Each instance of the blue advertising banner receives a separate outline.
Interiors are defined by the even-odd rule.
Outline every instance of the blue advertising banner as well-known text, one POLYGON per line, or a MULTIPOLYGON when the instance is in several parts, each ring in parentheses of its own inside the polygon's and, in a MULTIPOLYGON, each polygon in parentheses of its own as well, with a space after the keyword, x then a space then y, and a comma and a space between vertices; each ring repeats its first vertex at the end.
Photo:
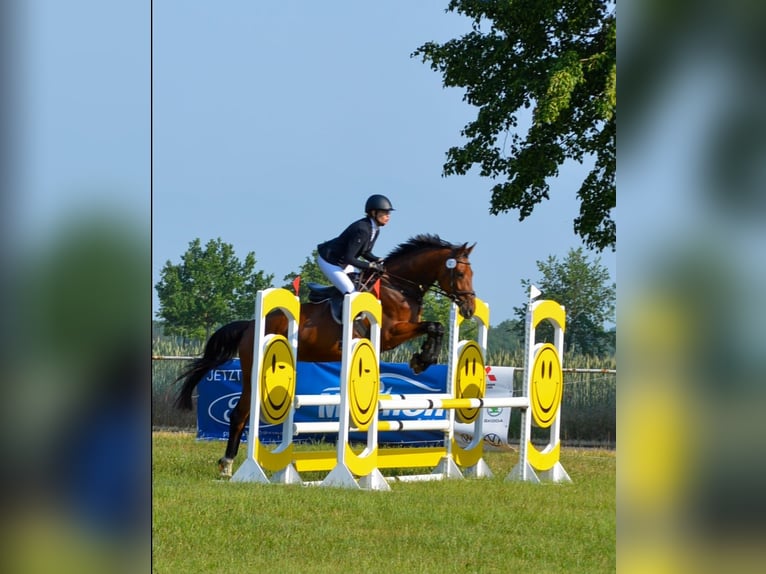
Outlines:
MULTIPOLYGON (((240 397, 242 385, 239 359, 233 359, 208 373, 198 385, 199 394, 197 416, 199 439, 228 439, 229 416, 240 397)), ((433 365, 420 375, 414 375, 406 364, 381 363, 381 394, 446 393, 447 365, 433 365)), ((339 394, 340 362, 326 363, 308 363, 298 362, 296 371, 296 394, 339 394)), ((443 433, 436 431, 409 431, 405 433, 397 432, 381 432, 378 441, 382 444, 423 444, 436 443, 443 439, 443 433)), ((297 409, 294 422, 338 421, 338 406, 315 406, 297 409)), ((401 410, 381 412, 381 420, 405 420, 444 419, 447 415, 443 409, 433 410, 401 410)), ((278 443, 281 439, 281 425, 261 425, 260 439, 265 443, 278 443)), ((295 439, 305 441, 325 438, 330 442, 335 442, 334 437, 321 435, 301 435, 295 439)), ((248 426, 242 440, 247 441, 248 426)))
MULTIPOLYGON (((229 415, 240 398, 242 376, 239 359, 233 359, 208 373, 198 385, 197 438, 203 440, 221 440, 229 438, 229 415)), ((381 394, 418 394, 446 392, 447 365, 433 365, 420 375, 414 375, 407 364, 380 363, 381 394)), ((340 362, 326 363, 308 363, 298 362, 296 371, 296 393, 309 395, 324 394, 340 394, 340 362)), ((506 447, 511 408, 485 409, 483 431, 485 443, 489 446, 500 448, 506 447)), ((440 431, 379 432, 379 444, 384 445, 435 445, 440 443, 445 435, 440 431)), ((513 367, 487 367, 487 396, 513 396, 513 367)), ((433 420, 446 418, 448 413, 444 409, 418 410, 387 410, 380 413, 381 420, 433 420)), ((315 406, 297 409, 294 422, 338 421, 338 406, 315 406)), ((282 441, 281 425, 263 425, 259 428, 262 443, 273 444, 282 441)), ((456 425, 456 440, 467 445, 472 436, 472 425, 456 425)), ((296 443, 322 439, 332 443, 337 440, 334 435, 314 435, 296 436, 296 443)), ((351 440, 367 440, 364 436, 351 433, 351 440)), ((247 441, 248 426, 241 440, 247 441)))

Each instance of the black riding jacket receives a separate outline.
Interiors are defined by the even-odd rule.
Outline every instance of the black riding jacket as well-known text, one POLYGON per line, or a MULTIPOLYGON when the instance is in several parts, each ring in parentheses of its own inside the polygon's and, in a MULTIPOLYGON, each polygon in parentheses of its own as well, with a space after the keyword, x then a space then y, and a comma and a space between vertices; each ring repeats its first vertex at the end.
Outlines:
POLYGON ((349 225, 338 237, 322 243, 317 246, 317 252, 325 261, 339 266, 352 265, 361 269, 369 268, 369 263, 381 259, 372 253, 372 249, 379 234, 379 229, 374 240, 372 236, 372 221, 368 218, 363 218, 349 225))

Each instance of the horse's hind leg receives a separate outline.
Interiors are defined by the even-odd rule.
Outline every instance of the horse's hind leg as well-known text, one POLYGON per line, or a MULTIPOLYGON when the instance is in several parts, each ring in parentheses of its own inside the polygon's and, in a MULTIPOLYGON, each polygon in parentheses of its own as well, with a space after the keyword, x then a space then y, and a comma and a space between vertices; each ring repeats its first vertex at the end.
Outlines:
POLYGON ((437 362, 440 354, 444 332, 444 328, 442 324, 437 322, 428 322, 426 325, 426 339, 421 347, 420 351, 412 356, 409 365, 415 374, 425 371, 428 367, 437 362))
POLYGON ((250 414, 250 395, 243 390, 242 394, 239 401, 231 413, 230 418, 229 435, 225 455, 218 462, 219 469, 221 477, 231 477, 233 469, 233 462, 237 454, 245 424, 246 424, 250 414))
POLYGON ((218 462, 220 473, 222 477, 231 477, 233 464, 239 448, 242 434, 250 415, 251 390, 251 376, 253 361, 252 355, 254 336, 254 329, 246 330, 240 342, 238 350, 242 375, 242 390, 239 401, 230 414, 229 435, 225 455, 218 462))

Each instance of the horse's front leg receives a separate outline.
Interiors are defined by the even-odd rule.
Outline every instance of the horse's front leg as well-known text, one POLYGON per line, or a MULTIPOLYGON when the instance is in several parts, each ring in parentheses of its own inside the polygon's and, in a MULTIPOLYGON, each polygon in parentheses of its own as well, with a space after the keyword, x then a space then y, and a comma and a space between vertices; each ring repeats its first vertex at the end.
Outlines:
POLYGON ((415 374, 423 372, 430 366, 438 361, 441 350, 444 332, 444 328, 442 324, 437 322, 426 322, 426 338, 422 345, 419 353, 415 353, 411 358, 409 364, 415 374))
POLYGON ((441 349, 444 331, 443 324, 436 322, 427 322, 413 323, 401 322, 394 325, 387 332, 388 342, 383 350, 393 348, 406 341, 421 335, 427 335, 419 352, 414 354, 410 360, 409 365, 415 374, 423 372, 431 365, 437 362, 441 349))

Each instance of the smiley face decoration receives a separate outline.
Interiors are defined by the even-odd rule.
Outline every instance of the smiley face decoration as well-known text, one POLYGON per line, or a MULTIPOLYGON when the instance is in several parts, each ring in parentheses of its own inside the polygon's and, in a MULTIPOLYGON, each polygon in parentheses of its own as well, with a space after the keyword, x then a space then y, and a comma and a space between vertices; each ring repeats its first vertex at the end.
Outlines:
POLYGON ((268 424, 282 424, 287 418, 294 398, 296 385, 295 369, 295 363, 291 347, 286 337, 279 335, 270 335, 264 351, 263 364, 260 370, 261 419, 268 424))
MULTIPOLYGON (((486 381, 486 375, 482 350, 478 343, 474 341, 466 341, 459 352, 458 361, 455 377, 455 392, 456 398, 481 398, 485 397, 486 381)), ((462 408, 456 410, 455 415, 457 421, 461 423, 475 423, 482 410, 478 408, 462 408)))
POLYGON ((531 373, 530 404, 535 425, 541 428, 547 428, 551 426, 559 410, 563 393, 563 378, 561 364, 556 346, 546 342, 537 352, 531 373))
POLYGON ((363 339, 356 344, 353 351, 349 373, 349 404, 351 420, 354 426, 361 431, 367 431, 370 426, 377 411, 380 380, 378 355, 369 340, 363 339))

